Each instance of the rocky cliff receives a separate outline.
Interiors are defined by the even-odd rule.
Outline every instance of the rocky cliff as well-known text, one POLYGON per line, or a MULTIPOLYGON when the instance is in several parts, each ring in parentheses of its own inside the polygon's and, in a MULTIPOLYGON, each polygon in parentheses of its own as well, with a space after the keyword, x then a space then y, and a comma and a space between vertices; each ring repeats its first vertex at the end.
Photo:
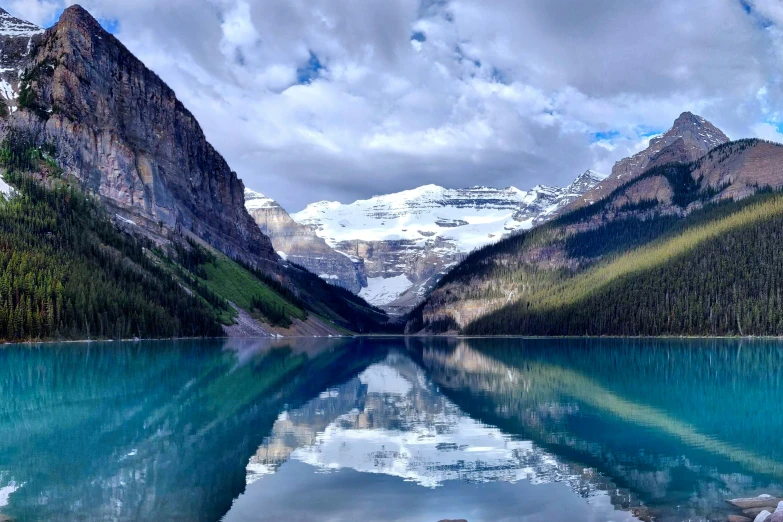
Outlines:
POLYGON ((276 201, 250 189, 245 189, 245 206, 264 234, 270 238, 277 253, 284 259, 304 267, 328 281, 358 294, 367 284, 363 260, 337 251, 332 248, 309 227, 296 222, 290 216, 276 201))
POLYGON ((65 10, 57 23, 41 35, 28 25, 4 21, 19 29, 21 36, 14 37, 13 66, 25 70, 17 88, 9 84, 14 91, 10 98, 18 101, 18 109, 0 121, 0 137, 29 140, 36 145, 48 145, 56 150, 55 156, 66 177, 78 181, 85 189, 98 195, 124 223, 162 241, 173 234, 197 237, 231 256, 271 270, 276 268, 278 260, 270 242, 244 209, 244 186, 221 156, 207 141, 198 123, 169 87, 110 34, 86 11, 77 5, 65 10), (26 40, 29 54, 21 46, 26 40))

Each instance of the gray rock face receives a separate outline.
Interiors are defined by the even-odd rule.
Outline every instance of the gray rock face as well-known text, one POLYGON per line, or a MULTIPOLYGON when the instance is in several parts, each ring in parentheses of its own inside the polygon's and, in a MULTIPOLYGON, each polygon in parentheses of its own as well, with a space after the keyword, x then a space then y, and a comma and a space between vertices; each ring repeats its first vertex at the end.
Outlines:
POLYGON ((277 202, 255 191, 245 189, 245 204, 248 211, 259 226, 262 232, 270 238, 277 253, 286 260, 302 266, 331 283, 358 294, 367 283, 363 259, 349 256, 333 249, 309 227, 297 223, 290 216, 277 202))
POLYGON ((152 236, 164 239, 171 234, 195 235, 229 255, 272 270, 279 262, 270 242, 244 209, 244 186, 222 157, 207 141, 197 121, 176 97, 174 92, 81 7, 73 6, 64 11, 58 23, 34 41, 20 90, 27 93, 22 107, 0 123, 0 136, 23 134, 37 144, 47 143, 56 147, 58 160, 67 176, 77 180, 125 220, 129 220, 152 236))

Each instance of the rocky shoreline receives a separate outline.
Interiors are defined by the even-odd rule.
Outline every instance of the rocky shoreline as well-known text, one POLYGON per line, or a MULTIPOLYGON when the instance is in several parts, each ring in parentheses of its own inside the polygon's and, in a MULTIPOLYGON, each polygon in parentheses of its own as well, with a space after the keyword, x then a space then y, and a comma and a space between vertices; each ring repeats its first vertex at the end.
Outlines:
POLYGON ((762 494, 757 497, 732 499, 727 502, 742 512, 742 514, 733 514, 728 517, 729 522, 783 522, 783 499, 766 494, 762 494))

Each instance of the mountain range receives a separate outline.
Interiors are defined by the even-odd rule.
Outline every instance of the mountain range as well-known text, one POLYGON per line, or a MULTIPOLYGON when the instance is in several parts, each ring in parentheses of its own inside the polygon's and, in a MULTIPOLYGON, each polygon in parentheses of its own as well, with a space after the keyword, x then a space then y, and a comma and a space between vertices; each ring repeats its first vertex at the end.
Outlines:
POLYGON ((357 293, 371 303, 394 313, 406 313, 429 293, 444 274, 473 250, 549 220, 604 179, 604 175, 588 170, 565 187, 538 186, 526 191, 511 187, 500 189, 489 187, 450 189, 432 185, 345 204, 326 201, 311 204, 291 216, 274 201, 256 192, 246 190, 246 207, 272 241, 280 255, 303 266, 328 281, 357 293))

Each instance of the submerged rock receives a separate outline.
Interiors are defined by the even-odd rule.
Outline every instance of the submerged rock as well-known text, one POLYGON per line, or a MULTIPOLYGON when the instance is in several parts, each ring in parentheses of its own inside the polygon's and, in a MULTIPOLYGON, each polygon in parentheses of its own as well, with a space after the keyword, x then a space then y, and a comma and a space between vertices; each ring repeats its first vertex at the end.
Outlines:
POLYGON ((757 497, 747 498, 741 498, 729 500, 727 502, 741 509, 760 508, 768 508, 773 511, 783 500, 783 498, 778 498, 767 495, 761 495, 757 497))
POLYGON ((753 522, 766 522, 767 520, 771 515, 770 511, 764 510, 763 510, 756 516, 753 522))

